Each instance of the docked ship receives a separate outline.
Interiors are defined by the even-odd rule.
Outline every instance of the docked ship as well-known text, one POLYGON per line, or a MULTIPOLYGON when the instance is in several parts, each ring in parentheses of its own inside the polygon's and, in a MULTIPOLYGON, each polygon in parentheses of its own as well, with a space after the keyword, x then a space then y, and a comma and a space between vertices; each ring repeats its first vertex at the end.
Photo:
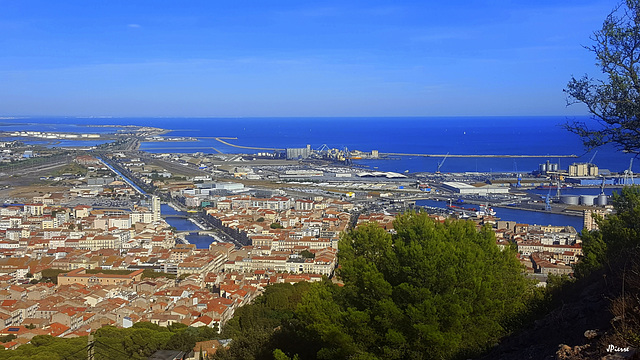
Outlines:
POLYGON ((451 212, 461 216, 463 218, 475 217, 490 216, 495 216, 496 212, 492 208, 487 205, 480 205, 479 208, 473 208, 465 207, 454 205, 450 202, 447 207, 451 212))
MULTIPOLYGON (((556 189, 559 187, 556 185, 551 184, 549 185, 540 185, 536 187, 536 189, 541 190, 556 189)), ((573 186, 569 184, 564 184, 560 186, 560 189, 564 189, 573 188, 573 186)))

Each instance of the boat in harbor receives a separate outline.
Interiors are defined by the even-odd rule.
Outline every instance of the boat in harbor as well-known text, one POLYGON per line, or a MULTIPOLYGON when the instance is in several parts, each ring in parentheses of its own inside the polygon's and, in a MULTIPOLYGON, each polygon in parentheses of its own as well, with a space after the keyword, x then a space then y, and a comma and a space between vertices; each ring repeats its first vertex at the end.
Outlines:
POLYGON ((464 218, 473 217, 491 216, 495 216, 496 212, 490 207, 487 204, 483 205, 479 205, 479 208, 471 207, 466 207, 454 205, 450 202, 447 207, 448 209, 464 218))
MULTIPOLYGON (((549 185, 540 185, 535 188, 536 189, 541 190, 556 189, 559 187, 556 185, 551 184, 549 185)), ((566 189, 573 188, 573 186, 569 184, 564 184, 560 186, 560 189, 566 189)))

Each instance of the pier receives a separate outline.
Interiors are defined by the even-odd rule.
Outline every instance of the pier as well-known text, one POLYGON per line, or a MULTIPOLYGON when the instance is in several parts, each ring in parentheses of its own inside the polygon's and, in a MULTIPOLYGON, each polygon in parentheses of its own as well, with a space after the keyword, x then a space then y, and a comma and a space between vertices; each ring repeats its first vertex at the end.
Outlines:
POLYGON ((212 149, 218 152, 218 153, 222 153, 220 151, 213 147, 153 147, 145 150, 208 150, 212 149))
POLYGON ((427 157, 436 157, 440 158, 444 157, 461 158, 577 158, 578 156, 574 154, 568 155, 502 155, 492 154, 494 155, 486 154, 465 154, 461 155, 451 154, 446 155, 444 154, 416 154, 394 153, 379 153, 380 156, 404 156, 427 157))
MULTIPOLYGON (((385 159, 396 159, 399 157, 430 157, 441 158, 445 157, 458 158, 539 158, 577 158, 579 155, 571 154, 556 155, 548 154, 534 154, 530 155, 516 154, 430 154, 408 153, 387 153, 379 152, 377 158, 369 155, 366 159, 380 160, 385 159)), ((199 136, 195 139, 213 139, 225 145, 240 149, 271 151, 285 151, 285 148, 273 148, 239 145, 233 144, 225 140, 237 140, 237 137, 215 137, 199 136)), ((221 151, 213 147, 195 147, 183 148, 173 147, 168 149, 176 150, 183 149, 195 150, 202 149, 211 149, 222 155, 221 151)), ((356 159, 364 155, 360 154, 354 157, 348 156, 352 159, 356 159)), ((153 150, 163 150, 166 148, 153 148, 153 150)))
POLYGON ((232 140, 237 140, 237 138, 223 137, 215 137, 214 139, 217 141, 229 146, 237 148, 254 150, 275 151, 283 151, 287 149, 281 148, 271 148, 253 147, 247 146, 235 145, 223 140, 223 139, 232 140))

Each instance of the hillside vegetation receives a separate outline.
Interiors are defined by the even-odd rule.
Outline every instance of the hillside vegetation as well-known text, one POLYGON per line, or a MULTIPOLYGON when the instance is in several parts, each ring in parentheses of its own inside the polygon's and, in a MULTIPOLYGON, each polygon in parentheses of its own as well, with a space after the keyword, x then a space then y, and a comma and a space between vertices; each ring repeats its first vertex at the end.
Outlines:
POLYGON ((272 287, 254 305, 240 309, 223 334, 234 338, 231 349, 216 353, 216 359, 272 359, 275 353, 278 358, 323 359, 448 359, 465 358, 480 353, 497 342, 500 337, 508 333, 527 308, 527 304, 534 296, 533 284, 527 281, 512 249, 501 250, 496 246, 494 233, 487 227, 477 230, 474 223, 465 221, 435 222, 425 213, 408 213, 397 218, 394 227, 398 234, 391 235, 376 224, 365 224, 346 234, 340 242, 338 274, 345 286, 339 286, 327 281, 321 283, 272 287))

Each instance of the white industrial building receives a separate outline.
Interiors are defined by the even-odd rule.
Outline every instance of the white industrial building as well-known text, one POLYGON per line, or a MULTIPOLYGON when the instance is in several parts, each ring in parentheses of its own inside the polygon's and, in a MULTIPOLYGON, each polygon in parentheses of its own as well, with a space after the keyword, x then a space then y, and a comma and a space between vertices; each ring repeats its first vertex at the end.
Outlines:
POLYGON ((486 184, 474 185, 469 184, 460 182, 443 182, 442 185, 444 189, 450 191, 454 193, 472 195, 478 195, 501 194, 505 194, 509 192, 509 188, 505 187, 499 187, 491 185, 486 184))

